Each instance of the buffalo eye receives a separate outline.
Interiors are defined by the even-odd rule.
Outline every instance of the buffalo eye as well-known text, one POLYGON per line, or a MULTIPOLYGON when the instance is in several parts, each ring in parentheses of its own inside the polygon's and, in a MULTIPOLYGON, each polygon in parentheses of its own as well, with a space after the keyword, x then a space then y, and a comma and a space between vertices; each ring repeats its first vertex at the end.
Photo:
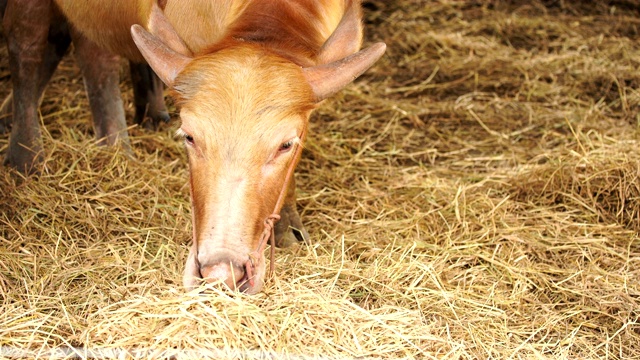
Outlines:
POLYGON ((294 143, 293 139, 291 140, 289 140, 281 144, 280 149, 279 147, 279 152, 285 152, 291 149, 294 143))

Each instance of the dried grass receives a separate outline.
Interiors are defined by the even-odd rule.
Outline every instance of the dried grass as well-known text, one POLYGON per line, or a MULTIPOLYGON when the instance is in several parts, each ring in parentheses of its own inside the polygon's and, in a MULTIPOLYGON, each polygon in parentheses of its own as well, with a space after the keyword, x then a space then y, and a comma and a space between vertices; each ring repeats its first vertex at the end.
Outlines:
MULTIPOLYGON (((86 102, 74 63, 67 60, 49 89, 42 110, 47 155, 40 178, 25 178, 5 168, 0 175, 0 349, 4 357, 20 348, 34 355, 135 357, 346 358, 356 357, 474 359, 478 358, 625 359, 640 357, 640 205, 638 127, 640 122, 639 15, 637 4, 629 1, 568 2, 534 1, 367 1, 367 39, 389 43, 388 55, 358 82, 320 107, 312 121, 306 152, 298 171, 300 206, 313 243, 277 251, 277 275, 258 296, 231 294, 212 289, 204 293, 184 293, 179 284, 191 230, 184 153, 170 126, 155 134, 132 128, 136 160, 94 145, 86 102)), ((2 52, 0 79, 9 91, 6 52, 2 52)), ((6 151, 7 135, 0 138, 0 151, 6 151)))

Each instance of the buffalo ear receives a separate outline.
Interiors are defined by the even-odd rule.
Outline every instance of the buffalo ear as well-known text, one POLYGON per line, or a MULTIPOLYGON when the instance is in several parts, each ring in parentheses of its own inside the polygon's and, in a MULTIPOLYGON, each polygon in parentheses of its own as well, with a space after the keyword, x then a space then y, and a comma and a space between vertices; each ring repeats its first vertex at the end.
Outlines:
POLYGON ((151 67, 158 76, 167 86, 171 86, 177 76, 192 60, 192 58, 176 51, 168 46, 156 36, 148 32, 141 26, 136 24, 131 27, 131 32, 133 40, 141 53, 151 67))
POLYGON ((384 53, 386 49, 386 44, 380 42, 349 56, 333 62, 306 68, 303 69, 303 73, 307 81, 311 87, 317 102, 321 101, 334 94, 353 81, 373 65, 384 53))

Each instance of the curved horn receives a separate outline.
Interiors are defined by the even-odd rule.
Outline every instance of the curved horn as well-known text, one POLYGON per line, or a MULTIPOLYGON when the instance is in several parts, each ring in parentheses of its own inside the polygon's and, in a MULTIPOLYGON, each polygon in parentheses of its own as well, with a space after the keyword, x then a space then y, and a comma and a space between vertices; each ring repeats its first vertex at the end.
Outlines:
POLYGON ((154 2, 152 5, 147 27, 149 31, 156 36, 171 49, 185 56, 191 57, 193 55, 191 51, 178 34, 168 20, 161 9, 162 4, 154 2))
POLYGON ((337 61, 328 64, 320 65, 303 69, 303 73, 308 82, 311 87, 318 102, 323 100, 342 89, 345 86, 353 81, 373 65, 384 53, 386 49, 386 44, 380 42, 349 56, 337 61))
POLYGON ((192 58, 186 56, 175 51, 169 47, 154 35, 145 30, 142 26, 136 24, 131 27, 131 32, 133 40, 143 56, 154 71, 167 86, 171 86, 179 73, 191 62, 192 58))
POLYGON ((359 1, 350 1, 346 10, 341 20, 336 28, 322 46, 318 54, 318 64, 325 64, 339 60, 352 54, 359 50, 362 43, 363 32, 362 25, 362 9, 359 1))

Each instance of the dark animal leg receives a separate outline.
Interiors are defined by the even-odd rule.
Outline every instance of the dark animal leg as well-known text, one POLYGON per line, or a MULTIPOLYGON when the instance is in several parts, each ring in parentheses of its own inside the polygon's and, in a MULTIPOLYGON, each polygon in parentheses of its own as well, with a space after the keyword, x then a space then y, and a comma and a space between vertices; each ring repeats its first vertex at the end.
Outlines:
POLYGON ((276 223, 275 230, 275 241, 277 247, 288 247, 295 243, 305 241, 309 241, 310 237, 307 231, 304 227, 301 221, 300 216, 296 209, 295 178, 292 179, 287 190, 285 201, 280 213, 281 217, 280 221, 276 223))
MULTIPOLYGON (((43 60, 38 78, 37 96, 39 100, 38 105, 42 102, 42 98, 45 88, 70 45, 71 40, 66 20, 56 11, 54 11, 51 20, 51 25, 49 29, 45 51, 43 60)), ((11 92, 5 99, 0 107, 0 134, 10 131, 13 120, 13 97, 11 92)), ((3 10, 1 1, 0 8, 3 10)))
POLYGON ((170 117, 166 108, 163 94, 164 86, 162 82, 148 65, 130 62, 130 72, 133 85, 135 109, 135 123, 142 126, 147 129, 154 130, 158 128, 160 122, 168 122, 170 117))
MULTIPOLYGON (((0 106, 0 134, 4 134, 10 130, 10 125, 12 121, 11 117, 12 109, 12 103, 13 99, 10 92, 3 102, 0 106)), ((0 17, 4 18, 8 0, 0 0, 0 17)))
POLYGON ((42 160, 42 142, 37 108, 39 98, 38 89, 42 72, 43 60, 47 45, 47 37, 51 20, 51 2, 42 0, 9 0, 3 18, 3 24, 9 52, 9 64, 12 76, 13 92, 13 112, 15 120, 12 128, 7 155, 5 162, 19 170, 28 173, 33 172, 33 164, 42 160))
MULTIPOLYGON (((0 134, 3 134, 7 132, 9 128, 8 126, 11 122, 11 118, 10 118, 12 110, 12 97, 10 94, 3 102, 0 106, 0 134)), ((7 0, 0 0, 0 17, 4 19, 5 12, 7 5, 7 0)))
POLYGON ((123 105, 120 93, 119 82, 120 61, 118 56, 100 48, 94 43, 72 29, 71 34, 75 49, 75 58, 83 74, 85 87, 93 116, 94 130, 97 138, 101 144, 122 146, 126 151, 130 153, 130 145, 127 130, 123 105))
POLYGON ((11 92, 5 99, 0 106, 0 134, 4 134, 10 131, 12 122, 13 122, 12 118, 12 114, 13 110, 12 107, 13 97, 11 92))

